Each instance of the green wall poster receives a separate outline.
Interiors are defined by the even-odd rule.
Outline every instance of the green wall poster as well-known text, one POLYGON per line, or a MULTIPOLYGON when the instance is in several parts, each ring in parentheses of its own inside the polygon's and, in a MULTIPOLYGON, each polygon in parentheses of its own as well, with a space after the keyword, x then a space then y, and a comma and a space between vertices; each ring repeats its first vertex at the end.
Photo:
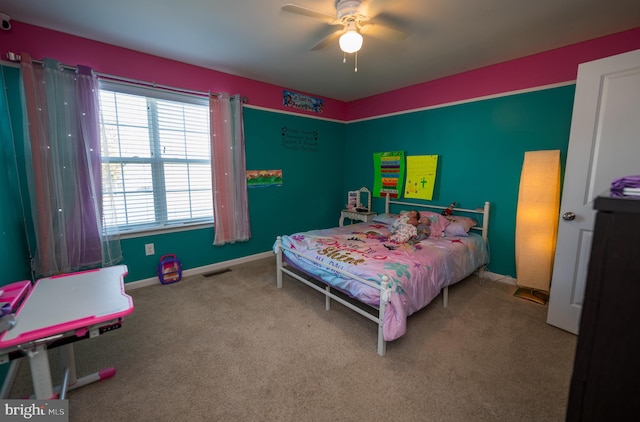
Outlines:
POLYGON ((374 167, 374 190, 373 195, 376 197, 384 197, 388 195, 392 198, 398 198, 402 189, 404 178, 405 168, 404 151, 396 151, 392 152, 373 153, 374 167))

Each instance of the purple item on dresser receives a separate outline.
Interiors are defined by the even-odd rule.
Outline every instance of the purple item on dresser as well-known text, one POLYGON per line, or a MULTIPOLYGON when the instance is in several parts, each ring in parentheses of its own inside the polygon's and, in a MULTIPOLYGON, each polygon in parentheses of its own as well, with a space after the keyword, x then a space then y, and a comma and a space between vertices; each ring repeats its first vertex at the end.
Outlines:
POLYGON ((640 175, 633 175, 631 176, 627 176, 616 179, 612 182, 611 187, 611 194, 614 196, 625 196, 624 189, 627 188, 640 188, 640 175))

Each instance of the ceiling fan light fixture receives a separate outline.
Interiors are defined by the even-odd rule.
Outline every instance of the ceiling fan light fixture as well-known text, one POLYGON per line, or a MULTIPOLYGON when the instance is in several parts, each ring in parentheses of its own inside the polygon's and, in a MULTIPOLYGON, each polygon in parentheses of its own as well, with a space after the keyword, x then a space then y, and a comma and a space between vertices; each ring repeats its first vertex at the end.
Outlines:
POLYGON ((363 36, 355 30, 349 30, 339 37, 339 44, 342 51, 346 53, 354 53, 360 50, 362 46, 363 42, 363 36))

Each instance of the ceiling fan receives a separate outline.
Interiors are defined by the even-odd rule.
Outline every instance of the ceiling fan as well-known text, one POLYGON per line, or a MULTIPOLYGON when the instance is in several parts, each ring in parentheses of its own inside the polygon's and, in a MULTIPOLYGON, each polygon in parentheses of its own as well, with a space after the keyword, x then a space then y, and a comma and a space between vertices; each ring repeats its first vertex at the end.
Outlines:
POLYGON ((338 39, 341 50, 345 53, 345 62, 347 53, 356 53, 356 66, 355 71, 357 71, 357 52, 361 49, 363 42, 363 34, 394 41, 406 38, 405 33, 393 27, 376 22, 375 18, 381 14, 377 11, 381 6, 384 0, 336 0, 336 15, 332 16, 306 7, 294 4, 285 4, 280 8, 284 11, 319 19, 332 26, 339 26, 339 28, 332 32, 312 47, 312 51, 321 49, 338 39))

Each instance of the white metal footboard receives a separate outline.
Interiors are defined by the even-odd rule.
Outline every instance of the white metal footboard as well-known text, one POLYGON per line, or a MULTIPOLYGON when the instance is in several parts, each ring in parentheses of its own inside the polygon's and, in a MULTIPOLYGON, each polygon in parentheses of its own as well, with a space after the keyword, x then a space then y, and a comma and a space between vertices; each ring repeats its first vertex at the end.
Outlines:
POLYGON ((380 356, 384 356, 386 352, 386 342, 383 335, 383 324, 386 305, 389 301, 391 296, 392 285, 387 276, 384 275, 380 285, 349 273, 338 268, 330 267, 322 262, 318 261, 313 261, 314 264, 324 267, 328 270, 333 272, 337 272, 380 291, 380 300, 378 317, 362 309, 331 292, 331 286, 327 285, 323 288, 313 283, 296 273, 286 268, 282 255, 283 249, 295 254, 304 259, 308 259, 295 250, 283 245, 281 236, 277 236, 276 245, 277 273, 277 288, 282 288, 282 274, 285 273, 311 287, 326 296, 325 303, 326 310, 330 310, 330 300, 332 299, 351 309, 374 322, 378 324, 378 334, 377 351, 380 356))

